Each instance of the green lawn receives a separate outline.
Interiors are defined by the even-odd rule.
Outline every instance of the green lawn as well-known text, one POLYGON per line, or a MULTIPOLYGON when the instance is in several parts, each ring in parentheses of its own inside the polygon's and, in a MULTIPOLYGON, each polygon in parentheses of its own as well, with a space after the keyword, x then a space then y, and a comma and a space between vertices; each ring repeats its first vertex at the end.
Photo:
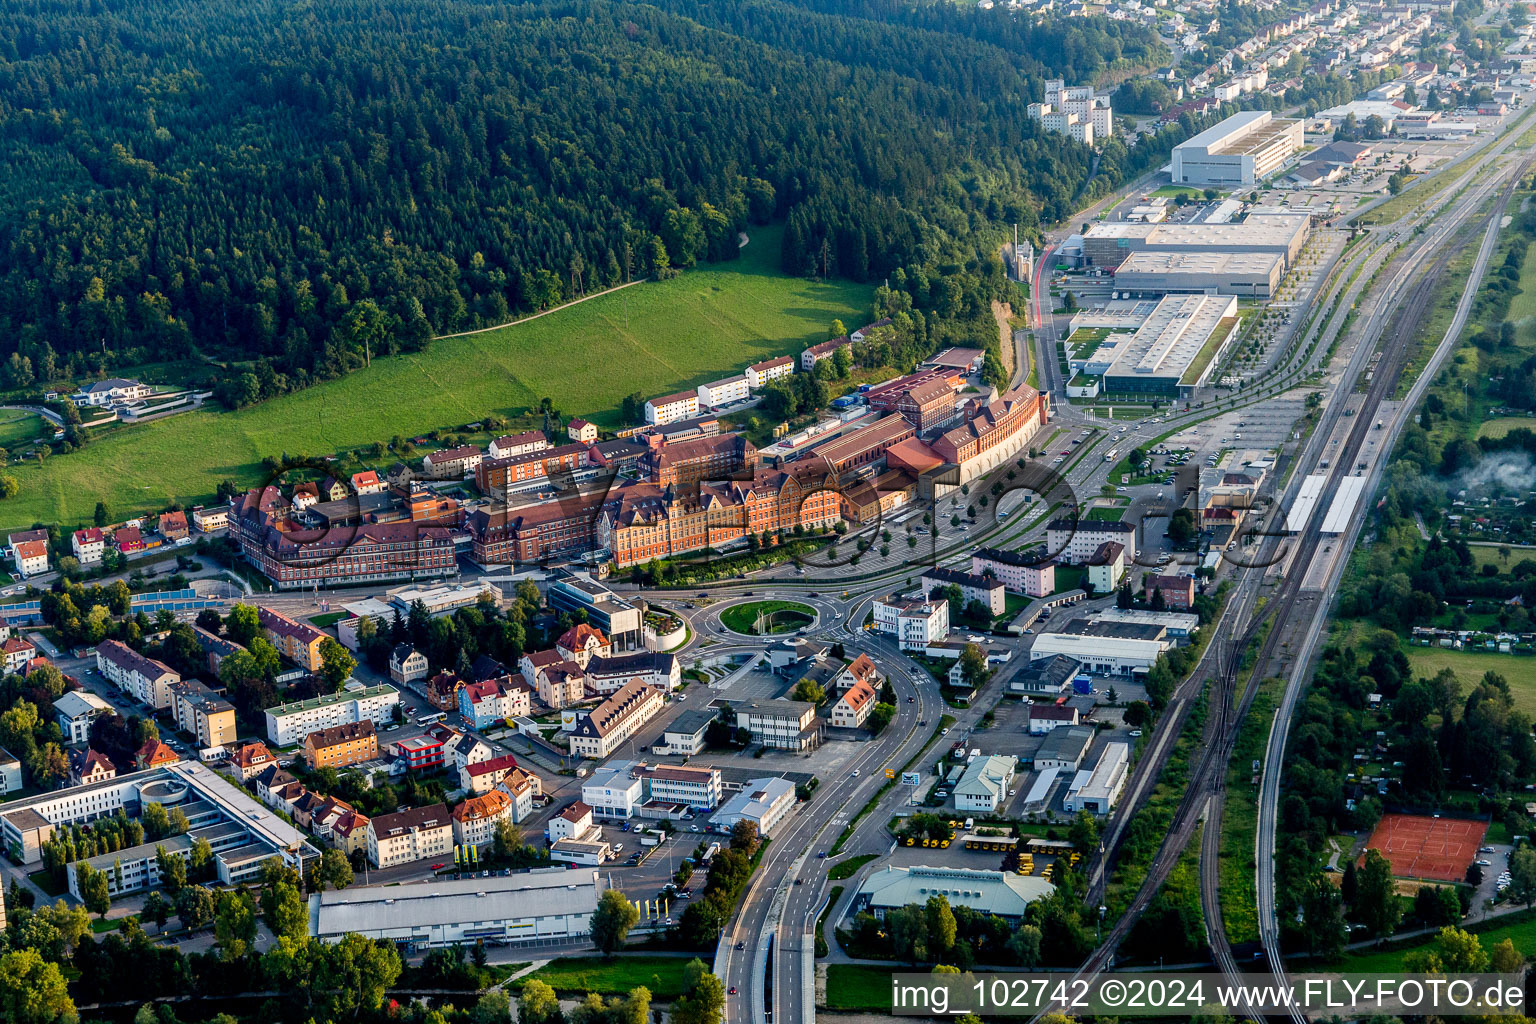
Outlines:
POLYGON ((1241 316, 1223 318, 1182 377, 1180 383, 1186 385, 1194 385, 1200 380, 1207 367, 1226 341, 1238 327, 1242 320, 1241 316))
MULTIPOLYGON (((1118 507, 1096 506, 1087 511, 1083 517, 1083 521, 1098 522, 1120 522, 1127 508, 1118 507)), ((1057 572, 1061 572, 1059 566, 1057 572)))
POLYGON ((344 611, 338 612, 331 612, 309 617, 308 622, 318 629, 326 629, 342 619, 348 617, 348 613, 344 611))
POLYGON ((526 976, 544 981, 562 995, 583 995, 589 991, 607 995, 620 995, 642 985, 650 989, 653 997, 660 1001, 669 1001, 683 994, 684 971, 689 958, 639 955, 621 955, 608 958, 595 956, 585 957, 563 957, 526 976))
MULTIPOLYGON (((1403 959, 1408 952, 1434 945, 1432 938, 1423 942, 1389 950, 1366 952, 1348 955, 1340 963, 1328 965, 1327 970, 1352 973, 1400 973, 1403 969, 1403 959)), ((1536 947, 1536 917, 1517 912, 1522 921, 1485 928, 1473 927, 1484 951, 1488 951, 1507 938, 1512 940, 1516 948, 1527 953, 1536 947)))
POLYGON ((1461 681, 1464 692, 1470 690, 1486 671, 1495 671, 1508 681, 1516 708, 1530 715, 1536 715, 1536 657, 1484 651, 1460 651, 1435 647, 1406 646, 1405 650, 1415 676, 1432 677, 1445 668, 1451 668, 1461 681))
POLYGON ((793 613, 784 620, 774 622, 767 627, 766 633, 780 633, 793 631, 811 623, 815 618, 815 610, 807 605, 791 601, 757 601, 726 608, 721 614, 721 621, 727 628, 743 634, 755 635, 757 631, 754 627, 759 614, 770 615, 781 612, 793 613))
POLYGON ((19 448, 27 442, 44 435, 46 425, 40 415, 12 410, 0 411, 0 446, 8 449, 19 448))
POLYGON ((827 966, 826 1009, 837 1011, 889 1013, 891 1008, 891 983, 892 967, 851 964, 831 964, 827 966))
POLYGON ((878 858, 874 853, 853 857, 832 866, 828 872, 828 878, 834 880, 842 880, 850 878, 861 868, 866 864, 878 858))
POLYGON ((1057 564, 1054 575, 1056 584, 1054 593, 1058 594, 1077 589, 1081 589, 1086 578, 1086 567, 1075 565, 1057 564))
POLYGON ((1529 248, 1526 263, 1522 265, 1518 291, 1512 297, 1506 318, 1517 325, 1516 341, 1520 348, 1536 348, 1536 264, 1531 264, 1529 248))
POLYGON ((793 354, 825 337, 834 318, 852 328, 868 319, 869 287, 785 277, 778 272, 779 230, 759 229, 737 261, 687 272, 664 282, 647 283, 528 322, 470 336, 433 342, 425 352, 378 359, 366 370, 236 413, 197 411, 113 432, 78 452, 14 468, 22 493, 0 506, 0 530, 46 520, 71 528, 88 520, 98 500, 105 500, 115 517, 155 511, 175 501, 190 504, 211 499, 218 481, 229 477, 246 486, 260 481, 260 458, 285 452, 320 455, 466 423, 492 412, 516 416, 548 396, 566 416, 581 415, 607 427, 618 426, 618 404, 631 391, 651 397, 716 379, 769 356, 793 354))

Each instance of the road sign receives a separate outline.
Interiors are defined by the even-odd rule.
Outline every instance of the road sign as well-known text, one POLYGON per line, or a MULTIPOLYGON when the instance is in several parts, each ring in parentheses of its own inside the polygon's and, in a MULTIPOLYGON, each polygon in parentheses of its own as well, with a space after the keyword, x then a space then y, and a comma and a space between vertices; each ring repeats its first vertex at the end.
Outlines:
POLYGON ((888 779, 895 779, 895 769, 889 768, 885 768, 885 777, 888 779))
POLYGON ((915 787, 920 785, 922 780, 922 773, 912 772, 903 772, 901 780, 902 785, 915 787))

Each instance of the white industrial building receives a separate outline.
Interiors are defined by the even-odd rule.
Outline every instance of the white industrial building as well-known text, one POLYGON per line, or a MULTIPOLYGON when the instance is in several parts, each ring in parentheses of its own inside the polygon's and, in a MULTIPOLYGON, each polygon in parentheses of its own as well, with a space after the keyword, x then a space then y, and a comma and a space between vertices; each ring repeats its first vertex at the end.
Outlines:
POLYGON ((890 866, 869 876, 861 885, 851 908, 851 912, 868 911, 881 919, 888 911, 914 904, 923 905, 931 896, 942 895, 953 906, 966 906, 984 915, 994 915, 1010 922, 1021 921, 1029 904, 1050 894, 1053 884, 1042 876, 1022 876, 1009 872, 919 865, 908 868, 890 866))
POLYGON ((987 813, 996 811, 1005 799, 1016 772, 1016 760, 1007 756, 991 755, 972 760, 956 783, 953 794, 957 811, 969 811, 987 813))
POLYGON ((1267 178, 1282 167, 1288 158, 1299 151, 1304 142, 1304 124, 1301 120, 1275 118, 1269 110, 1242 111, 1174 147, 1172 154, 1172 181, 1177 184, 1210 185, 1227 187, 1251 185, 1267 178))
POLYGON ((1272 252, 1158 252, 1132 252, 1114 273, 1114 287, 1118 291, 1139 295, 1161 295, 1173 293, 1197 293, 1269 299, 1279 286, 1284 274, 1285 260, 1280 254, 1272 252))
POLYGON ((1064 810, 1074 814, 1081 810, 1100 815, 1108 814, 1114 807, 1123 791, 1127 780, 1129 765, 1129 745, 1121 741, 1106 744, 1093 769, 1079 771, 1069 786, 1063 805, 1064 810))
POLYGON ((751 780, 737 793, 729 799, 711 819, 712 826, 722 831, 728 831, 739 822, 745 820, 755 822, 760 835, 770 836, 777 824, 793 810, 797 801, 796 786, 791 782, 781 777, 769 777, 751 780))
POLYGON ((477 942, 498 945, 580 938, 591 933, 591 919, 603 888, 596 870, 538 869, 520 874, 384 886, 351 886, 345 889, 317 893, 309 899, 309 935, 334 943, 349 933, 407 945, 411 951, 477 942))
POLYGON ((1030 652, 1031 661, 1059 654, 1080 661, 1084 670, 1095 674, 1125 676, 1147 671, 1161 654, 1173 646, 1172 641, 1166 638, 1166 628, 1161 626, 1108 622, 1090 622, 1085 619, 1075 619, 1054 631, 1041 632, 1036 636, 1030 652))

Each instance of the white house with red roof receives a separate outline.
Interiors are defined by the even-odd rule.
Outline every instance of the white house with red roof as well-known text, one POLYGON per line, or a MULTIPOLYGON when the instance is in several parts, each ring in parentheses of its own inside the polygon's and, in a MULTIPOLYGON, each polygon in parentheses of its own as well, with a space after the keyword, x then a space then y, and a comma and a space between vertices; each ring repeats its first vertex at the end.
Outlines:
POLYGON ((71 543, 74 556, 83 565, 98 563, 103 560, 106 540, 104 531, 99 528, 93 527, 75 531, 72 535, 71 543))
POLYGON ((3 651, 5 672, 12 674, 25 674, 27 667, 36 655, 36 648, 28 641, 15 637, 10 637, 0 647, 0 651, 3 651))

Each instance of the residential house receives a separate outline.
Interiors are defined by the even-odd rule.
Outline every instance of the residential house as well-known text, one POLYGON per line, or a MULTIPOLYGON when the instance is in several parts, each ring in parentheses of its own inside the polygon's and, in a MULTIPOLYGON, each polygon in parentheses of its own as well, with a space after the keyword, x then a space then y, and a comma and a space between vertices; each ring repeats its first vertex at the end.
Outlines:
POLYGON ((662 692, 637 680, 632 680, 584 716, 569 735, 571 753, 581 756, 600 759, 608 756, 631 737, 664 707, 665 699, 662 692))
POLYGON ((686 391, 646 400, 644 408, 644 417, 647 424, 664 425, 696 417, 699 413, 698 394, 694 391, 686 391))
POLYGON ((489 847, 494 841, 496 827, 500 821, 515 821, 515 805, 510 797, 497 789, 484 794, 468 798, 452 810, 454 841, 461 845, 483 848, 489 847))
POLYGON ((231 759, 231 766, 242 782, 250 780, 276 764, 276 760, 264 743, 258 742, 245 743, 237 749, 231 759))
POLYGON ((596 443, 600 436, 598 426, 582 418, 573 418, 567 424, 567 435, 571 441, 586 444, 596 443))
POLYGON ((146 546, 140 528, 133 526, 124 526, 116 529, 113 534, 113 542, 119 552, 125 555, 145 550, 146 546))
POLYGON ((150 739, 135 752, 135 762, 139 770, 156 768, 162 765, 178 762, 180 758, 172 748, 158 739, 150 739))
POLYGON ((982 548, 972 553, 971 568, 973 573, 992 576, 1002 580, 1006 589, 1030 597, 1045 597, 1055 592, 1055 563, 1052 559, 996 548, 982 548))
POLYGON ((194 625, 193 630, 196 639, 206 658, 208 673, 216 678, 219 674, 219 669, 224 659, 238 652, 246 650, 243 646, 194 625))
POLYGON ((460 785, 465 789, 476 794, 485 793, 496 787, 509 774, 519 768, 515 755, 507 754, 467 764, 459 770, 460 785))
POLYGON ((434 707, 443 711, 453 711, 458 707, 459 693, 466 682, 454 672, 444 671, 436 674, 427 681, 424 694, 428 702, 434 707))
POLYGON ((116 711, 106 700, 87 690, 73 690, 65 693, 52 704, 66 744, 83 744, 88 742, 90 729, 96 718, 106 715, 115 715, 116 711))
POLYGON ((321 648, 328 635, 322 631, 264 607, 258 607, 259 621, 269 639, 283 656, 311 673, 318 672, 322 663, 321 648))
POLYGON ((37 654, 35 646, 28 641, 15 637, 10 637, 0 644, 0 653, 3 653, 5 671, 10 674, 28 674, 28 667, 37 654))
POLYGON ((394 647, 390 655, 389 672, 391 678, 396 684, 404 685, 427 676, 429 669, 427 657, 408 644, 399 644, 394 647))
POLYGON ((358 851, 366 852, 368 836, 370 832, 371 819, 357 811, 352 810, 342 814, 330 827, 330 841, 334 847, 349 855, 358 851))
POLYGON ((139 701, 157 710, 171 707, 170 684, 180 681, 180 674, 162 662, 148 658, 117 640, 106 640, 96 646, 97 669, 107 679, 139 701))
POLYGON ((749 365, 745 372, 749 387, 754 390, 759 390, 770 381, 790 376, 794 372, 795 362, 794 357, 786 355, 749 365))
POLYGON ((838 348, 851 345, 850 339, 846 336, 840 336, 828 341, 811 346, 803 351, 800 358, 800 368, 804 371, 813 371, 816 363, 833 355, 838 348))
POLYGON ((190 536, 188 522, 185 512, 181 510, 177 510, 160 514, 158 521, 158 532, 167 542, 175 542, 186 539, 190 536))
POLYGON ((524 654, 520 662, 521 673, 535 688, 540 700, 549 708, 559 710, 585 699, 585 674, 579 665, 562 657, 558 651, 545 651, 524 654))
POLYGON ((1077 726, 1080 722, 1080 714, 1077 708, 1062 704, 1035 703, 1028 708, 1028 731, 1030 735, 1044 735, 1060 727, 1077 726))
POLYGON ((605 657, 610 653, 611 643, 601 630, 585 623, 579 623, 562 634, 556 644, 556 649, 565 659, 574 661, 585 670, 593 656, 605 657))
POLYGON ((845 728, 862 728, 876 704, 876 691, 866 682, 861 681, 856 683, 840 696, 833 706, 831 716, 831 723, 834 727, 845 728))
POLYGON ((376 867, 385 868, 451 854, 453 842, 453 821, 446 807, 441 803, 372 818, 367 837, 368 860, 376 867))
POLYGON ((103 754, 88 748, 69 750, 70 779, 73 785, 90 785, 111 780, 117 778, 117 770, 110 760, 103 754))
POLYGON ((0 796, 6 796, 20 791, 24 786, 21 761, 4 748, 0 746, 0 796))
POLYGON ((386 490, 386 486, 380 479, 376 471, 372 470, 365 470, 352 475, 351 482, 353 491, 360 496, 365 495, 381 494, 386 490))
POLYGON ((378 759, 377 731, 373 720, 365 719, 359 722, 332 726, 311 732, 305 739, 304 748, 305 761, 311 768, 330 767, 338 768, 378 759))
POLYGON ((547 828, 548 835, 552 843, 564 839, 581 840, 594 830, 592 808, 581 801, 576 801, 551 818, 547 828))
POLYGON ((289 806, 305 790, 296 778, 274 762, 255 776, 255 790, 259 799, 269 807, 278 808, 289 806))
POLYGON ((106 538, 105 533, 100 528, 92 527, 75 531, 71 538, 72 549, 75 557, 83 566, 93 565, 102 561, 104 557, 106 538))
POLYGON ((445 762, 453 771, 458 772, 469 766, 491 760, 496 756, 491 746, 471 733, 459 733, 455 730, 455 736, 444 743, 445 762))
POLYGON ((108 378, 85 386, 70 396, 70 400, 78 407, 104 407, 142 401, 153 395, 153 388, 136 380, 120 378, 108 378))
POLYGON ((521 823, 528 820, 533 814, 535 802, 541 795, 541 781, 538 777, 520 769, 515 769, 506 775, 496 787, 496 791, 503 793, 511 799, 513 807, 512 819, 514 823, 521 823))
POLYGON ((520 675, 489 679, 464 685, 458 695, 459 711, 474 729, 485 729, 496 723, 512 718, 530 715, 532 706, 532 689, 520 675))
MULTIPOLYGON (((543 432, 538 430, 530 430, 518 434, 499 437, 491 441, 489 447, 489 456, 494 459, 508 458, 548 449, 552 446, 543 432)), ((581 439, 572 437, 573 442, 581 439)))
POLYGON ((842 693, 858 683, 865 683, 877 690, 882 683, 878 668, 868 654, 861 652, 855 659, 847 664, 837 675, 833 681, 836 692, 842 693))
POLYGON ((47 532, 42 530, 34 530, 10 535, 9 544, 12 562, 18 575, 25 577, 31 577, 48 571, 49 567, 47 545, 47 532))

